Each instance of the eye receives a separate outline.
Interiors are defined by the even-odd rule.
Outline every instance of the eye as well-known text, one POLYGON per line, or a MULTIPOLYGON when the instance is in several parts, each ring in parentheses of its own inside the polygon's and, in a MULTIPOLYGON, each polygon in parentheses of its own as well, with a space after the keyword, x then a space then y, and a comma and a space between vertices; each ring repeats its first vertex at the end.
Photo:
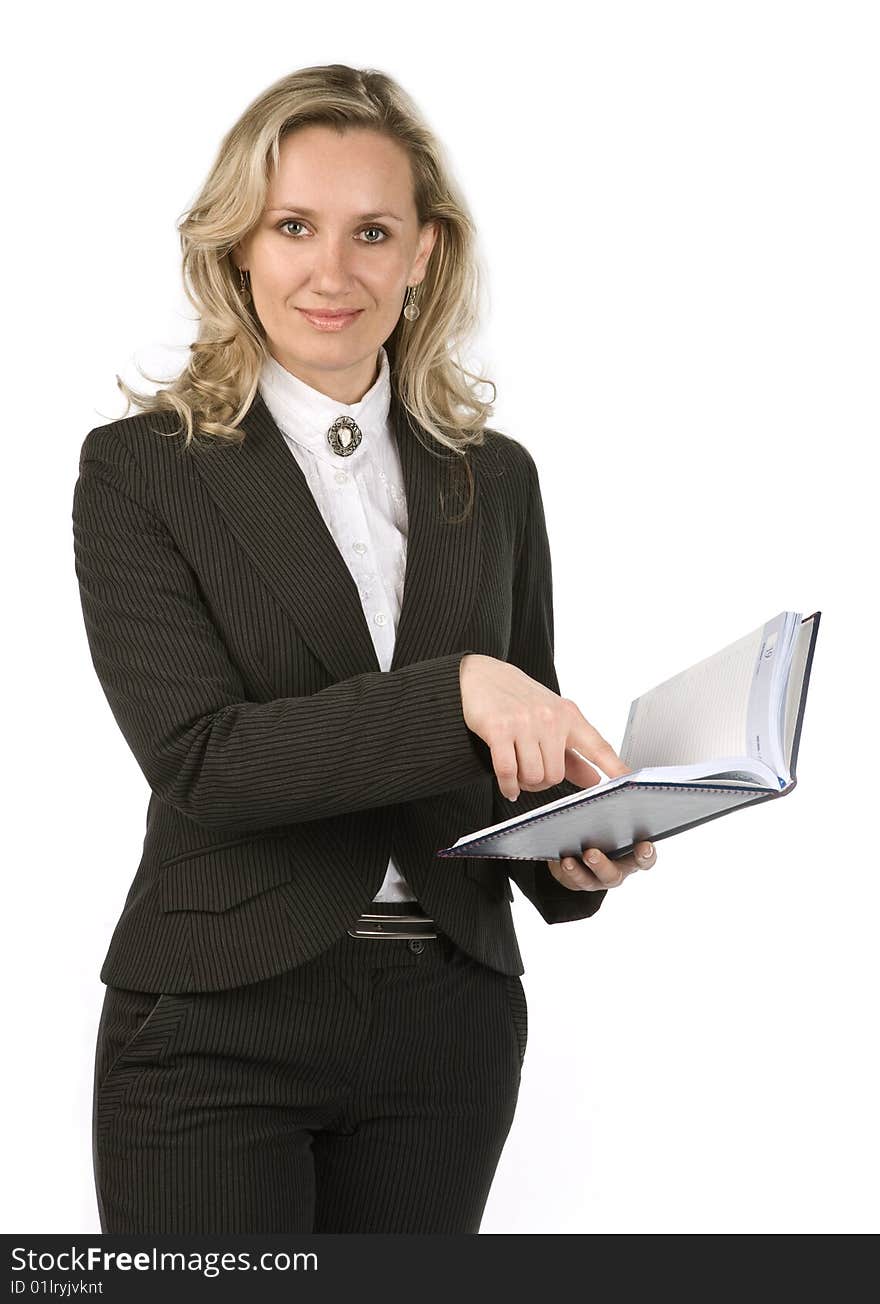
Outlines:
MULTIPOLYGON (((376 226, 369 226, 363 230, 369 232, 377 232, 381 235, 382 239, 368 239, 363 242, 370 244, 379 244, 383 243, 390 238, 389 233, 383 228, 376 226)), ((285 228, 292 227, 304 227, 305 224, 297 219, 286 219, 278 224, 278 229, 287 233, 285 228)), ((302 238, 293 234, 291 238, 297 239, 302 238)))

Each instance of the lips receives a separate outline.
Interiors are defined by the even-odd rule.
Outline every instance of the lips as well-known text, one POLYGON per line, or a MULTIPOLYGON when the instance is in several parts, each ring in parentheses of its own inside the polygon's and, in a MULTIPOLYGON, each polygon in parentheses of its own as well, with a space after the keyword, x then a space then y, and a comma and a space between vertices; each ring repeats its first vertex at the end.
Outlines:
POLYGON ((333 320, 338 318, 352 316, 363 310, 340 310, 336 311, 320 310, 310 310, 302 308, 298 309, 306 315, 322 320, 333 320))
POLYGON ((305 321, 317 332, 326 334, 341 333, 358 320, 363 310, 347 311, 343 313, 323 311, 319 313, 314 313, 304 309, 299 310, 305 321))

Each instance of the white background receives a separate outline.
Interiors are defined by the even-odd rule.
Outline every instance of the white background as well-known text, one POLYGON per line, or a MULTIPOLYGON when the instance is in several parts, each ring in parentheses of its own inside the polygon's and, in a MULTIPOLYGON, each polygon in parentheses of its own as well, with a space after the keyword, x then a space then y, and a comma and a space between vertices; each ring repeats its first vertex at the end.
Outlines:
POLYGON ((253 0, 244 8, 213 4, 31 8, 4 81, 6 410, 4 475, 6 820, 4 929, 4 1231, 96 1233, 90 1128, 94 1042, 104 989, 97 975, 141 852, 148 788, 110 713, 89 659, 73 566, 70 510, 80 445, 89 429, 125 412, 114 373, 139 386, 138 364, 158 378, 181 368, 194 323, 181 289, 176 221, 194 197, 223 134, 257 92, 293 68, 332 61, 382 69, 403 82, 443 140, 477 222, 487 279, 484 330, 470 361, 499 385, 493 425, 527 444, 539 466, 553 554, 557 664, 562 690, 617 748, 632 698, 785 609, 822 613, 794 794, 659 843, 657 867, 611 891, 594 919, 550 927, 515 893, 531 1026, 518 1110, 484 1215, 483 1233, 844 1233, 876 1231, 878 836, 876 812, 878 195, 877 6, 857 3, 547 3, 520 11, 471 4, 284 6, 253 0))

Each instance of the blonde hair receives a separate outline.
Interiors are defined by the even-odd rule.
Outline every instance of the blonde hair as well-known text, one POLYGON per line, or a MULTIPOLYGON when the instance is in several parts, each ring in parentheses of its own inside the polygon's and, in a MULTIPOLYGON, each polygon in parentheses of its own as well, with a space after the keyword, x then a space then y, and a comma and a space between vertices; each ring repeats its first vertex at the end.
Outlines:
POLYGON ((413 322, 402 317, 384 345, 389 359, 392 386, 403 407, 439 443, 461 454, 470 443, 483 444, 483 426, 494 407, 495 383, 466 370, 457 357, 477 326, 481 276, 473 221, 445 160, 444 149, 401 86, 384 73, 337 64, 300 69, 273 83, 250 104, 224 138, 199 196, 178 223, 183 255, 183 288, 198 313, 198 332, 185 370, 153 395, 136 393, 117 375, 117 384, 129 400, 148 412, 177 412, 187 447, 197 435, 238 444, 245 436, 238 426, 256 395, 260 372, 268 353, 264 330, 240 286, 240 277, 230 251, 262 220, 272 170, 278 168, 281 139, 301 126, 323 123, 342 132, 352 127, 371 128, 396 140, 408 150, 414 181, 414 201, 420 223, 435 220, 439 229, 420 290, 420 316, 413 322), (481 401, 471 381, 492 386, 493 402, 481 401))

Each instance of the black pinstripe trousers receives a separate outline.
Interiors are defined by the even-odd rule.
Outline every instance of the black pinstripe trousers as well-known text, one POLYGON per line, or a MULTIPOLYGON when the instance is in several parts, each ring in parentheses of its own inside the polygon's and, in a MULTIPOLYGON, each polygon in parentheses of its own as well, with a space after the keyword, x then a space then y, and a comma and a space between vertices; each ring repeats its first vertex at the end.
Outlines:
MULTIPOLYGON (((93 1159, 101 1229, 104 1233, 476 1233, 516 1108, 527 1035, 526 1001, 521 981, 474 961, 441 932, 437 939, 355 938, 345 935, 319 957, 273 978, 226 991, 160 995, 107 986, 97 1037, 93 1101, 93 1159)), ((381 903, 382 912, 407 913, 413 903, 381 903)))

